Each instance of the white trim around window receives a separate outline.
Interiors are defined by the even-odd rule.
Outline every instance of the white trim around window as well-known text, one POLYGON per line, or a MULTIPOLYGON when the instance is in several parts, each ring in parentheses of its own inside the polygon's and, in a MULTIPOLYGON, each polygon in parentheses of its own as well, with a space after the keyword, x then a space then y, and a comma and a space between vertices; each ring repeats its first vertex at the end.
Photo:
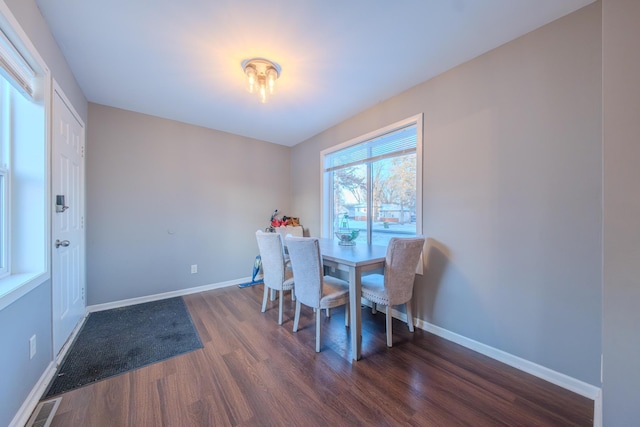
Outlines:
MULTIPOLYGON (((378 139, 384 136, 412 126, 416 126, 416 145, 415 149, 416 157, 416 197, 415 208, 416 234, 422 234, 422 200, 423 136, 423 112, 416 115, 381 128, 326 149, 320 152, 321 178, 321 204, 322 208, 321 217, 321 237, 332 238, 332 226, 334 222, 333 211, 329 207, 331 196, 330 192, 332 187, 328 177, 327 170, 331 170, 332 166, 325 164, 325 160, 331 158, 331 155, 340 151, 348 151, 345 149, 378 139)), ((404 149, 400 144, 397 148, 398 153, 402 153, 404 149)), ((343 160, 347 165, 350 160, 343 160)), ((386 157, 385 152, 379 156, 386 157)))
POLYGON ((5 274, 0 280, 0 311, 50 278, 50 231, 51 225, 49 213, 50 200, 49 153, 50 149, 49 120, 51 93, 51 74, 45 63, 5 3, 0 1, 0 30, 2 34, 0 56, 1 79, 9 83, 5 87, 13 89, 4 112, 11 115, 11 130, 3 129, 1 164, 4 178, 4 233, 2 237, 5 274))

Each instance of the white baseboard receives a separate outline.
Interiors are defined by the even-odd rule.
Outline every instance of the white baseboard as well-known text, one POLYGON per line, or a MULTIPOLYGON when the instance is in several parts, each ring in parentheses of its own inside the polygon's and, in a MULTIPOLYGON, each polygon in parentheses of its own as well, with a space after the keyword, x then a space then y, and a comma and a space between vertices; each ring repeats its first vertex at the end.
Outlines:
MULTIPOLYGON (((602 427, 602 396, 600 388, 508 353, 447 330, 419 319, 414 319, 414 325, 419 328, 465 347, 561 387, 594 401, 594 427, 602 427)), ((249 281, 251 277, 247 277, 236 280, 218 283, 192 288, 102 304, 87 306, 87 313, 174 297, 186 295, 235 285, 249 281)), ((405 323, 407 319, 406 314, 392 308, 392 315, 405 323)), ((36 407, 37 399, 31 408, 31 412, 36 407)), ((370 306, 369 302, 363 299, 362 303, 370 306)), ((386 307, 382 306, 379 311, 385 312, 386 307)))
POLYGON ((23 403, 23 404, 11 423, 10 426, 23 427, 29 420, 29 418, 40 401, 47 388, 52 381, 58 367, 69 349, 80 329, 86 319, 86 315, 76 326, 58 354, 55 360, 51 361, 34 387, 23 403))
MULTIPOLYGON (((465 347, 525 372, 594 401, 594 427, 602 427, 602 397, 601 388, 592 385, 568 376, 545 367, 465 337, 419 319, 414 319, 414 325, 419 328, 465 347)), ((407 319, 407 314, 392 308, 392 316, 406 323, 407 319)), ((379 310, 386 313, 386 306, 381 306, 379 310)), ((363 304, 371 306, 370 302, 362 300, 363 304)))
POLYGON ((82 328, 87 318, 86 312, 84 316, 78 323, 74 328, 70 335, 66 341, 63 345, 55 359, 55 368, 57 369, 61 362, 73 343, 77 335, 82 328))
POLYGON ((52 379, 56 371, 56 363, 52 360, 43 373, 38 381, 34 386, 9 425, 9 427, 23 427, 28 422, 31 415, 38 404, 47 387, 52 379))
POLYGON ((122 307, 148 302, 196 293, 231 286, 250 281, 252 277, 247 277, 230 281, 222 282, 174 291, 129 299, 106 303, 87 306, 87 313, 122 307))
POLYGON ((602 394, 603 393, 599 392, 597 397, 594 400, 594 427, 601 427, 603 426, 603 422, 602 399, 602 394))
MULTIPOLYGON (((600 388, 594 386, 519 357, 481 343, 421 320, 418 320, 416 326, 422 329, 494 359, 525 372, 595 401, 600 394, 600 388)), ((406 313, 404 317, 406 322, 406 313)))
POLYGON ((158 294, 108 303, 95 305, 86 307, 86 312, 85 319, 78 324, 54 361, 51 361, 25 400, 9 425, 9 427, 22 427, 28 422, 30 417, 53 378, 57 368, 63 359, 75 337, 86 319, 86 315, 91 312, 126 306, 146 302, 154 301, 172 297, 185 295, 236 285, 240 283, 248 282, 251 278, 247 277, 236 280, 206 285, 198 287, 158 294))

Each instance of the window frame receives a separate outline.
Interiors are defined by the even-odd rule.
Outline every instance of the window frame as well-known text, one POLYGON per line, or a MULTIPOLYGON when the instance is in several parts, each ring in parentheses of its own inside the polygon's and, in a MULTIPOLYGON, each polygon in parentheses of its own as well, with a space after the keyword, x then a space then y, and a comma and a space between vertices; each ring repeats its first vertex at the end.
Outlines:
POLYGON ((0 165, 0 249, 0 280, 10 274, 10 266, 11 260, 10 255, 11 239, 8 225, 11 221, 10 206, 8 202, 10 199, 10 173, 4 165, 0 165))
MULTIPOLYGON (((321 237, 326 238, 334 239, 333 231, 334 219, 334 215, 332 207, 332 185, 329 181, 329 174, 325 172, 325 160, 328 155, 341 151, 353 146, 371 141, 390 133, 397 131, 410 126, 416 125, 416 235, 422 235, 423 231, 422 216, 422 204, 423 150, 423 113, 418 114, 376 130, 323 150, 320 153, 321 211, 321 237)), ((367 180, 367 186, 370 191, 372 185, 368 175, 367 180)), ((367 242, 371 243, 371 229, 367 234, 367 242)))
MULTIPOLYGON (((4 248, 6 272, 0 279, 0 311, 32 290, 49 280, 51 276, 50 232, 51 228, 50 208, 50 140, 51 76, 50 70, 8 7, 4 2, 0 2, 0 30, 3 36, 3 53, 14 54, 13 58, 3 64, 1 73, 4 79, 22 96, 29 100, 38 109, 42 122, 37 123, 37 134, 43 137, 30 138, 27 144, 18 143, 14 141, 12 117, 12 130, 7 131, 11 139, 3 144, 5 158, 1 164, 5 172, 4 248), (16 167, 23 171, 28 161, 27 169, 34 184, 36 198, 26 195, 15 189, 14 185, 23 186, 27 183, 13 175, 18 173, 16 167), (27 200, 28 220, 20 214, 27 200), (12 65, 8 71, 7 64, 12 65)), ((31 131, 31 126, 27 127, 21 122, 19 132, 31 131)))
POLYGON ((11 98, 8 90, 9 82, 5 80, 3 76, 0 76, 0 166, 0 279, 1 279, 11 274, 10 264, 11 265, 10 253, 11 241, 10 232, 11 214, 10 193, 11 189, 10 180, 9 160, 11 156, 9 142, 11 133, 10 118, 11 98))

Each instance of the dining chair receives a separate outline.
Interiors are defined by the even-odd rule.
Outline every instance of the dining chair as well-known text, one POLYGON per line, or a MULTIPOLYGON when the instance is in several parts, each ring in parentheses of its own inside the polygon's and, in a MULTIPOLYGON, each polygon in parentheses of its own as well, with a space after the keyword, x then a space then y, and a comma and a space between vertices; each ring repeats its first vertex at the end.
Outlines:
MULTIPOLYGON (((279 227, 275 227, 275 232, 280 233, 284 240, 288 236, 303 237, 303 226, 281 226, 279 227)), ((289 259, 289 255, 285 250, 285 263, 289 269, 290 268, 289 259)))
POLYGON ((296 237, 288 236, 285 240, 296 282, 295 290, 296 304, 293 332, 297 332, 299 324, 301 304, 312 307, 316 314, 316 352, 320 352, 321 344, 321 319, 322 309, 328 309, 345 305, 345 326, 349 327, 349 287, 348 282, 331 276, 325 275, 320 251, 318 239, 310 237, 296 237))
POLYGON ((262 264, 264 288, 264 294, 261 312, 265 313, 269 290, 279 291, 279 305, 278 324, 282 326, 283 320, 283 309, 284 291, 294 290, 294 278, 292 270, 286 267, 284 252, 284 248, 282 235, 278 233, 264 232, 258 229, 256 236, 262 264))
POLYGON ((423 237, 419 236, 414 238, 400 238, 394 237, 390 239, 387 249, 385 261, 384 274, 372 274, 361 277, 361 291, 362 297, 371 301, 374 314, 378 303, 387 306, 386 315, 386 332, 387 346, 392 348, 392 319, 391 308, 396 305, 405 304, 406 308, 407 322, 410 331, 414 332, 413 319, 411 305, 416 270, 425 241, 423 237))

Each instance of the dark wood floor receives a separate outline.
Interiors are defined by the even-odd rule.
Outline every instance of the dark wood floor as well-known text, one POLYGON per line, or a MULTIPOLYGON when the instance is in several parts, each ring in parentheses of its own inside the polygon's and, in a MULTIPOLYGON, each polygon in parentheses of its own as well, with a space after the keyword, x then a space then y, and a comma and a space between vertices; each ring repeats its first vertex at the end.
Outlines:
POLYGON ((355 363, 350 363, 348 330, 344 327, 344 309, 335 309, 329 319, 323 315, 322 353, 315 353, 315 327, 312 310, 303 307, 299 332, 292 333, 294 306, 286 296, 284 324, 277 326, 277 302, 270 302, 266 313, 260 313, 262 285, 248 288, 230 287, 184 297, 204 345, 202 349, 78 389, 65 394, 51 426, 344 426, 348 425, 385 426, 593 426, 593 402, 589 400, 419 329, 411 334, 403 323, 394 320, 394 348, 385 346, 384 312, 372 316, 369 309, 363 309, 363 359, 355 363))

